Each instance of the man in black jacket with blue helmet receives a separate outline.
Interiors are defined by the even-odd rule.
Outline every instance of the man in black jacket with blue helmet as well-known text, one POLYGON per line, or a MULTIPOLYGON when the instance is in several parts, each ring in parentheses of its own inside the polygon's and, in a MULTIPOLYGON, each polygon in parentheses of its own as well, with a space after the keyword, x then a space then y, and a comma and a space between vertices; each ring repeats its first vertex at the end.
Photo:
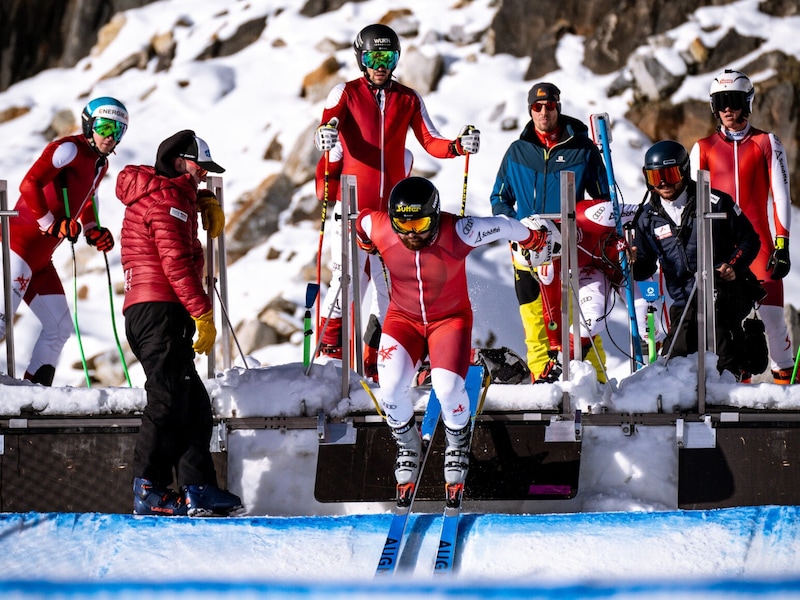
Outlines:
MULTIPOLYGON (((646 153, 643 173, 650 193, 634 220, 635 235, 632 250, 632 269, 635 280, 643 280, 653 275, 660 262, 669 296, 672 300, 670 311, 671 327, 663 346, 665 355, 672 346, 672 355, 685 356, 698 351, 697 320, 697 294, 692 295, 697 269, 697 218, 696 201, 697 187, 689 173, 689 156, 683 145, 671 140, 655 143, 646 153), (685 311, 683 323, 678 326, 685 311)), ((744 334, 741 323, 752 307, 753 301, 745 282, 753 277, 749 267, 759 251, 760 241, 751 223, 727 193, 711 189, 711 213, 725 213, 726 218, 711 220, 716 297, 715 302, 715 330, 719 372, 729 370, 740 380, 750 376, 743 371, 744 334)))

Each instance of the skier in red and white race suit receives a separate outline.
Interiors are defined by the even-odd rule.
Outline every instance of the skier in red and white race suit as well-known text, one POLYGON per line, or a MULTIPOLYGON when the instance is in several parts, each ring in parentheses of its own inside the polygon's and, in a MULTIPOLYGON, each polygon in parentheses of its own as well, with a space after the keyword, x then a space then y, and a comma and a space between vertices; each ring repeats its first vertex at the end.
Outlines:
POLYGON ((789 241, 791 214, 791 199, 788 168, 785 149, 776 135, 755 128, 748 121, 755 93, 752 83, 744 73, 732 70, 725 70, 716 76, 710 87, 710 102, 712 112, 720 124, 717 132, 697 142, 689 153, 693 175, 698 170, 708 170, 712 186, 729 194, 751 222, 761 242, 760 251, 750 267, 767 292, 757 312, 763 322, 767 336, 773 381, 779 384, 790 384, 794 361, 789 333, 784 317, 784 294, 783 279, 790 271, 789 241), (770 195, 772 199, 774 235, 771 229, 769 216, 770 195))
POLYGON ((19 215, 9 220, 10 272, 12 312, 0 320, 0 338, 6 334, 6 319, 12 319, 23 299, 42 324, 24 378, 45 385, 51 385, 61 352, 73 330, 73 326, 63 287, 52 260, 56 248, 66 239, 75 244, 83 226, 87 243, 106 253, 114 247, 112 232, 97 223, 95 191, 108 170, 107 156, 112 153, 127 129, 128 113, 123 104, 112 97, 100 97, 89 102, 82 111, 82 135, 70 135, 51 142, 25 175, 20 185, 21 195, 15 207, 19 215))
MULTIPOLYGON (((600 333, 603 323, 613 307, 614 299, 612 295, 614 291, 626 307, 625 278, 620 264, 621 252, 627 251, 627 243, 617 232, 613 205, 611 201, 599 199, 586 199, 576 204, 577 246, 578 251, 580 326, 581 346, 586 347, 591 341, 591 337, 600 333)), ((639 336, 646 341, 648 303, 643 297, 638 284, 633 285, 634 306, 639 336)), ((654 340, 658 344, 667 336, 660 318, 661 307, 659 302, 653 304, 656 310, 654 340)), ((639 205, 619 204, 620 216, 623 224, 632 221, 639 205)))
POLYGON ((418 177, 410 177, 398 183, 391 193, 388 210, 361 210, 356 223, 358 243, 367 253, 378 253, 388 269, 392 283, 392 293, 380 340, 378 366, 381 384, 381 405, 399 448, 395 474, 400 485, 416 481, 421 451, 420 434, 416 426, 411 389, 419 363, 428 355, 430 359, 432 387, 440 401, 447 440, 445 455, 445 480, 452 485, 463 483, 468 465, 470 408, 465 381, 470 362, 473 315, 468 293, 465 263, 467 255, 477 247, 499 240, 513 240, 534 251, 540 251, 547 242, 548 232, 534 219, 520 221, 504 216, 477 218, 441 213, 438 191, 429 180, 418 177))
MULTIPOLYGON (((375 24, 362 29, 353 43, 357 63, 364 76, 338 85, 329 93, 315 137, 315 144, 318 150, 325 152, 318 163, 316 175, 318 198, 339 201, 339 175, 356 176, 358 207, 350 207, 355 213, 359 209, 386 210, 388 196, 394 185, 410 173, 411 159, 406 149, 406 137, 410 128, 423 148, 432 156, 439 158, 452 158, 479 151, 480 132, 472 126, 464 126, 455 140, 443 138, 431 120, 421 96, 416 91, 393 80, 392 76, 400 57, 400 44, 397 34, 386 25, 375 24), (325 189, 326 178, 328 191, 326 196, 325 189)), ((376 351, 380 328, 389 300, 388 285, 379 259, 360 254, 362 301, 371 282, 372 300, 371 315, 365 336, 365 371, 368 376, 375 376, 376 351)), ((331 315, 324 327, 321 352, 337 358, 341 357, 341 309, 339 298, 341 275, 341 202, 336 202, 334 213, 335 230, 331 239, 331 284, 321 306, 323 318, 331 315)))

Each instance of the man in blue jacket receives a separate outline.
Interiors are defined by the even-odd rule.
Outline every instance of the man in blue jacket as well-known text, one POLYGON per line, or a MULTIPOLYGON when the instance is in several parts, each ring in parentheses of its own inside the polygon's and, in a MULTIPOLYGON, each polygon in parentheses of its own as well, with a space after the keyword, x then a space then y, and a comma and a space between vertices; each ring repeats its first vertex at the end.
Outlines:
MULTIPOLYGON (((686 149, 678 142, 667 140, 654 144, 646 153, 643 171, 650 194, 634 220, 635 235, 631 257, 634 279, 641 280, 652 276, 660 262, 668 294, 671 298, 670 319, 672 325, 661 350, 666 356, 672 346, 672 356, 684 356, 698 351, 697 318, 697 294, 692 295, 697 269, 697 253, 696 184, 689 175, 690 159, 686 149)), ((753 294, 747 282, 755 279, 749 268, 759 251, 760 241, 750 221, 727 193, 711 189, 711 212, 726 214, 726 219, 712 219, 713 261, 715 273, 715 331, 719 373, 729 369, 740 381, 749 378, 749 374, 743 372, 744 335, 742 321, 753 307, 753 294)))
MULTIPOLYGON (((583 122, 561 113, 560 91, 553 83, 541 82, 532 86, 528 96, 528 109, 531 120, 527 123, 519 138, 511 144, 502 160, 491 196, 493 215, 506 215, 520 220, 531 215, 552 214, 561 212, 560 179, 561 171, 574 171, 576 202, 588 196, 597 199, 609 199, 608 180, 601 154, 588 135, 588 128, 583 122)), ((561 325, 560 256, 554 256, 551 263, 536 267, 530 260, 530 254, 512 242, 512 255, 516 290, 527 347, 527 361, 535 383, 557 381, 562 369, 558 354, 561 349, 561 325)), ((597 368, 599 381, 605 381, 603 364, 606 360, 598 335, 593 339, 599 355, 587 344, 583 355, 597 368)))

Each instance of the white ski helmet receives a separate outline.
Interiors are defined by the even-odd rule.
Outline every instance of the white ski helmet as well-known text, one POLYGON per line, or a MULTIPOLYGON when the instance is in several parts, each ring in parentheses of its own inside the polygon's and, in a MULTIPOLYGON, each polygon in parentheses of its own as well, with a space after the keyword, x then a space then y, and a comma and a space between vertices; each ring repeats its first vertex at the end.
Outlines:
POLYGON ((728 107, 734 110, 743 110, 742 117, 751 115, 754 96, 754 87, 747 75, 737 70, 726 69, 716 75, 710 86, 710 102, 711 110, 715 117, 719 117, 718 113, 728 107))

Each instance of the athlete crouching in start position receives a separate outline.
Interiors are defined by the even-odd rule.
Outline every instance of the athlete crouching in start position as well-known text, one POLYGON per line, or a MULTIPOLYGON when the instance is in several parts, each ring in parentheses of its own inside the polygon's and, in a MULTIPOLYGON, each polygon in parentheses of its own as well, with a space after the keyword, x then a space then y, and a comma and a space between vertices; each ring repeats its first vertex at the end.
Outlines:
POLYGON ((469 464, 470 403, 465 387, 465 378, 469 369, 473 315, 468 293, 465 263, 467 255, 475 248, 501 239, 516 241, 533 252, 542 252, 552 235, 535 215, 521 221, 505 217, 462 217, 440 211, 439 192, 429 180, 412 176, 399 182, 390 193, 388 211, 364 210, 359 214, 356 225, 359 246, 368 253, 379 253, 389 272, 392 292, 380 340, 378 369, 381 386, 381 404, 398 447, 395 469, 399 500, 412 492, 419 472, 422 442, 415 420, 411 388, 419 362, 429 355, 432 387, 440 401, 447 442, 444 461, 444 474, 448 489, 462 488, 469 464))

